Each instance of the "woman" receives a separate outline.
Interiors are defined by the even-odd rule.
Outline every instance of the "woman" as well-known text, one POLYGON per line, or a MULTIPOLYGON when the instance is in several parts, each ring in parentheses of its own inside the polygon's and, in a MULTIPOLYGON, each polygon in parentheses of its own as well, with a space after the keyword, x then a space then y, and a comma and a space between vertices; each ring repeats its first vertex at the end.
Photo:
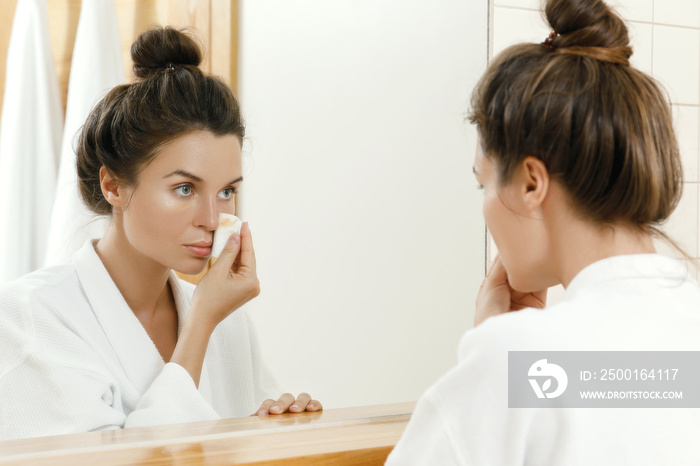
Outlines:
MULTIPOLYGON (((86 243, 69 264, 41 270, 8 284, 0 292, 0 439, 29 437, 250 415, 271 389, 271 380, 261 359, 253 327, 244 311, 233 312, 259 293, 252 239, 248 224, 230 238, 222 254, 196 288, 178 279, 172 270, 190 274, 202 272, 208 260, 219 213, 234 213, 234 194, 242 182, 241 149, 244 127, 237 101, 228 86, 198 69, 202 54, 193 40, 175 29, 165 28, 143 33, 131 47, 136 83, 115 87, 93 109, 80 134, 77 150, 78 185, 84 202, 93 212, 112 216, 109 227, 102 239, 86 243)), ((321 410, 321 404, 302 393, 298 399, 287 393, 278 400, 266 399, 258 409, 258 414, 321 410)))
POLYGON ((476 297, 475 329, 467 332, 460 343, 458 365, 423 395, 403 436, 389 458, 388 464, 492 465, 697 464, 699 454, 700 417, 695 409, 633 409, 509 408, 508 351, 700 351, 700 290, 681 262, 655 253, 653 239, 659 225, 671 215, 681 195, 682 171, 669 108, 660 87, 650 77, 629 65, 631 50, 625 23, 601 0, 547 0, 545 14, 554 32, 541 44, 518 44, 504 51, 490 65, 473 93, 470 120, 477 125, 480 142, 474 165, 475 176, 484 191, 483 215, 499 251, 476 297), (567 289, 562 301, 543 310, 547 288, 560 283, 567 289))

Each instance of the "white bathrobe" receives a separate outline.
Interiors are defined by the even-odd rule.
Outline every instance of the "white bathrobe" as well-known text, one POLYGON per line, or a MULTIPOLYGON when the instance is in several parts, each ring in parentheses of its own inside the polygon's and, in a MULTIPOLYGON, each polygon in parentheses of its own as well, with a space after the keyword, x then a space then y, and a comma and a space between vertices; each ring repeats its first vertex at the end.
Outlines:
POLYGON ((490 318, 477 328, 466 332, 459 347, 459 363, 423 395, 405 432, 387 461, 387 465, 485 465, 494 466, 531 465, 700 465, 700 408, 508 408, 508 351, 700 351, 700 288, 681 262, 656 254, 616 256, 589 265, 574 278, 561 301, 545 310, 528 309, 490 318))
MULTIPOLYGON (((254 330, 245 310, 237 310, 217 327, 210 340, 198 389, 185 369, 174 363, 165 364, 154 344, 123 298, 89 240, 74 256, 71 263, 43 269, 0 287, 0 440, 129 427, 143 426, 247 416, 253 413, 265 398, 275 394, 274 383, 261 360, 254 330)), ((172 272, 170 279, 180 323, 184 321, 190 306, 194 286, 181 280, 172 272)))

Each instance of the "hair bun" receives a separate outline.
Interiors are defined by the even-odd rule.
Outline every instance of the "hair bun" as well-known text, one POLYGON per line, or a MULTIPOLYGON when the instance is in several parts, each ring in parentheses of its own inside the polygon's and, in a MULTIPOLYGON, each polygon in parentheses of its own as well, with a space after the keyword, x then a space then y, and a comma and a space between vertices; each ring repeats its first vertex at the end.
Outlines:
POLYGON ((134 64, 133 69, 135 75, 139 78, 146 78, 151 75, 157 74, 169 66, 192 66, 197 67, 201 63, 202 57, 201 49, 192 37, 179 30, 167 26, 146 31, 139 36, 131 47, 131 56, 134 64))
POLYGON ((632 54, 627 27, 622 19, 603 0, 548 0, 545 9, 547 19, 552 28, 558 35, 554 41, 553 45, 559 52, 588 56, 604 61, 628 65, 632 54))

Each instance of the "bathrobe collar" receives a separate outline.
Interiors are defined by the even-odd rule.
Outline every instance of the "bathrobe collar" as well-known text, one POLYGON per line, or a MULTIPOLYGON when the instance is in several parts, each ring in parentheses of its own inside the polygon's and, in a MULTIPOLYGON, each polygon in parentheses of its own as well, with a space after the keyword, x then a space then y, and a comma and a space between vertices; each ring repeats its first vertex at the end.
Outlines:
POLYGON ((682 262, 661 254, 630 254, 609 257, 590 264, 579 272, 570 283, 563 298, 567 300, 582 290, 604 282, 608 282, 618 279, 629 279, 634 278, 658 280, 669 285, 677 285, 689 280, 694 280, 682 262))
MULTIPOLYGON (((98 320, 129 379, 140 393, 144 393, 163 368, 165 364, 156 347, 145 329, 129 307, 94 249, 93 239, 85 242, 82 248, 76 252, 73 258, 78 277, 88 300, 98 320)), ((190 303, 189 296, 175 273, 171 270, 169 280, 178 314, 179 330, 182 326, 190 303)))

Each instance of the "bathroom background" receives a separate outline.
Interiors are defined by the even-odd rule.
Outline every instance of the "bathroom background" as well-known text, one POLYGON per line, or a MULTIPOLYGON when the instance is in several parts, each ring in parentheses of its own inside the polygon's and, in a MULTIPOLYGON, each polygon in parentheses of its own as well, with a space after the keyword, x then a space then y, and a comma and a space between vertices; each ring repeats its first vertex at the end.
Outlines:
MULTIPOLYGON (((481 195, 471 174, 476 134, 464 121, 470 92, 490 57, 516 41, 542 42, 549 32, 539 12, 539 0, 332 0, 103 0, 112 7, 118 24, 125 81, 131 79, 129 46, 139 32, 156 23, 194 27, 208 52, 203 68, 223 77, 238 93, 249 125, 243 151, 245 183, 238 200, 238 214, 252 225, 263 294, 246 307, 256 323, 264 354, 283 391, 308 391, 330 408, 414 400, 455 363, 458 339, 472 324, 474 299, 493 249, 481 217, 481 195)), ((633 63, 665 84, 673 109, 686 175, 685 196, 666 229, 692 257, 698 257, 698 163, 700 95, 700 3, 696 0, 614 0, 629 24, 634 48, 633 63)), ((51 48, 64 110, 80 9, 81 0, 45 0, 51 48)), ((17 0, 0 2, 0 84, 4 92, 6 56, 17 0)), ((552 291, 550 300, 557 300, 563 290, 552 291)))

